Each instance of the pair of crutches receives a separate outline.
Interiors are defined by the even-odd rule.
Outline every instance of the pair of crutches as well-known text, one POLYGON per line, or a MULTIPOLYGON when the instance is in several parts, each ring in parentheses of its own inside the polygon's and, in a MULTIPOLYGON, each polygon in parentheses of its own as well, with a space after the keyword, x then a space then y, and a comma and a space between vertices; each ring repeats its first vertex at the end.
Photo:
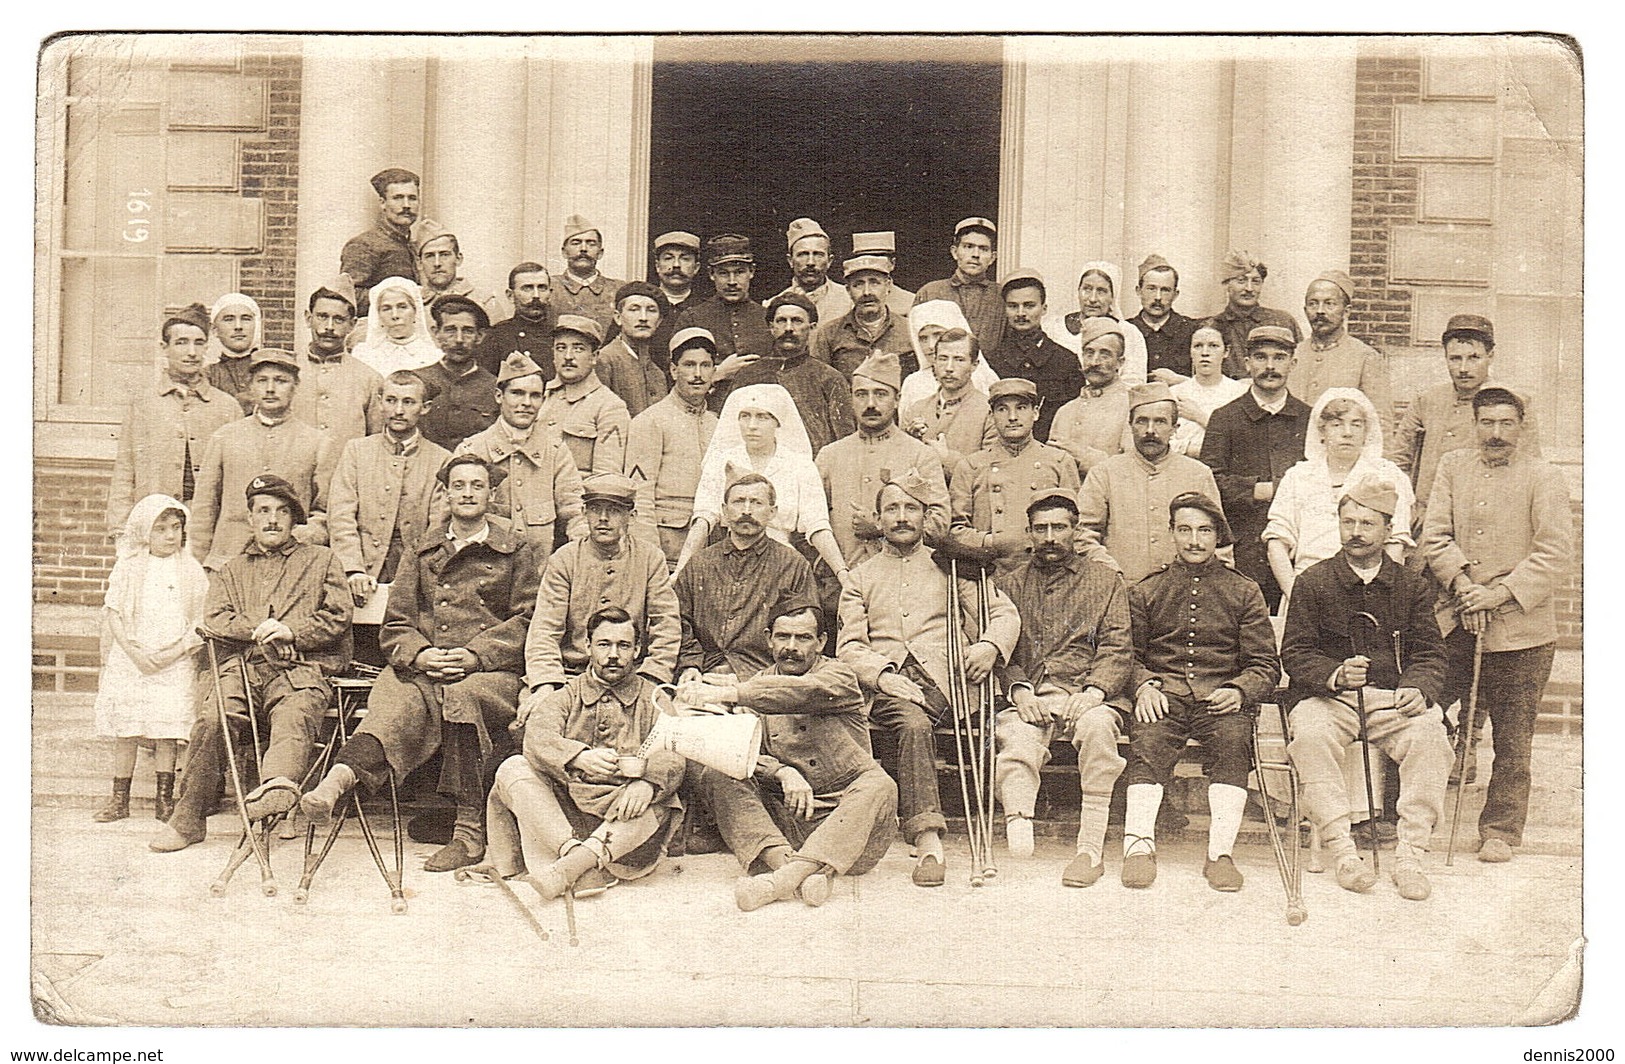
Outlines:
MULTIPOLYGON (((950 558, 948 576, 947 631, 948 697, 953 723, 958 776, 971 854, 970 885, 979 888, 998 875, 992 848, 994 765, 994 736, 991 728, 994 697, 994 682, 991 674, 976 686, 974 704, 965 671, 958 558, 950 558)), ((990 619, 989 585, 986 567, 979 567, 977 586, 977 621, 980 631, 986 632, 990 619)))
MULTIPOLYGON (((404 896, 404 833, 401 822, 397 785, 394 773, 391 769, 388 777, 393 830, 394 868, 386 867, 379 843, 361 802, 358 788, 351 788, 335 809, 320 849, 315 849, 316 825, 306 824, 302 875, 293 895, 295 902, 307 902, 312 880, 331 850, 346 821, 353 811, 373 860, 390 891, 392 914, 405 914, 409 908, 404 896)), ((307 774, 307 781, 318 768, 324 773, 331 765, 333 753, 348 741, 348 721, 353 711, 354 700, 372 689, 372 677, 356 679, 335 679, 338 701, 334 734, 307 774)))
MULTIPOLYGON (((216 641, 234 642, 200 628, 197 633, 204 639, 207 649, 218 722, 221 732, 235 807, 238 811, 242 833, 226 865, 209 888, 212 896, 223 896, 231 879, 251 853, 256 860, 261 874, 261 891, 267 898, 277 895, 277 886, 269 859, 271 831, 280 816, 265 818, 257 827, 249 817, 245 802, 246 796, 232 735, 231 716, 228 712, 220 679, 220 668, 216 641)), ((249 730, 257 764, 261 762, 263 755, 260 741, 257 712, 246 658, 247 648, 234 650, 243 689, 249 730)))

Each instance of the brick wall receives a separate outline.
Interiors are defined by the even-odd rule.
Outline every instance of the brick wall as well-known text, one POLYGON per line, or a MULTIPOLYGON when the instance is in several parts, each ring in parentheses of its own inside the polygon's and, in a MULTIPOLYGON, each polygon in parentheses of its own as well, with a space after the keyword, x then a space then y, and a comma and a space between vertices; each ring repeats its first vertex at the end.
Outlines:
POLYGON ((1380 348, 1408 347, 1411 336, 1411 294, 1408 288, 1388 285, 1389 230, 1394 224, 1416 221, 1419 182, 1417 166, 1394 164, 1394 105, 1419 101, 1421 92, 1421 59, 1370 55, 1356 60, 1353 196, 1350 273, 1357 286, 1349 321, 1350 333, 1380 348))
POLYGON ((240 179, 244 197, 264 200, 265 246, 262 254, 242 257, 239 264, 239 289, 259 302, 264 318, 264 344, 292 350, 295 340, 295 324, 303 309, 295 289, 299 122, 301 87, 301 58, 297 55, 244 52, 243 74, 265 79, 269 102, 268 128, 264 136, 244 137, 240 158, 240 179))
POLYGON ((41 458, 36 461, 34 492, 35 510, 33 534, 33 599, 38 604, 101 606, 115 554, 105 527, 112 464, 67 463, 41 458))

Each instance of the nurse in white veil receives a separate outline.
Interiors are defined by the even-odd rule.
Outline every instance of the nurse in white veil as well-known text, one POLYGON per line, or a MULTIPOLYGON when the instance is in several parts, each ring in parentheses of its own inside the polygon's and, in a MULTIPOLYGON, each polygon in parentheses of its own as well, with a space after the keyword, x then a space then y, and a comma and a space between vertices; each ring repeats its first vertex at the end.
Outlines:
POLYGON ((431 336, 420 287, 413 281, 398 277, 385 278, 370 290, 370 301, 365 338, 354 347, 353 356, 385 377, 396 371, 420 369, 440 361, 442 353, 431 336))
POLYGON ((718 526, 726 485, 749 473, 763 474, 774 486, 777 511, 766 532, 775 540, 798 547, 797 537, 808 543, 845 584, 847 568, 831 528, 822 480, 814 463, 809 438, 791 395, 778 384, 756 384, 733 390, 727 398, 705 455, 695 496, 692 522, 675 571, 681 571, 693 554, 707 544, 711 531, 718 526))

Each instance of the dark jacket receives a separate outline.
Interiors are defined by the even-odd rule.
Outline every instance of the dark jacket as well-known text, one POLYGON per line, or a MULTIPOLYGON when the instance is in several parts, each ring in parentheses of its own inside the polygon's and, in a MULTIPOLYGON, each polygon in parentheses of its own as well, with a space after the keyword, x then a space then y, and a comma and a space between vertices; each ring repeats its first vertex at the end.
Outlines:
POLYGON ((1103 692, 1108 702, 1121 709, 1126 707, 1125 695, 1134 663, 1127 590, 1120 575, 1104 565, 1071 553, 1054 568, 1038 565, 1030 558, 1008 573, 999 574, 995 583, 1014 603, 1022 619, 1021 631, 1005 675, 1009 685, 1024 683, 1036 687, 1046 681, 1072 694, 1092 685, 1103 692))
POLYGON ((269 668, 286 672, 292 686, 299 689, 321 686, 323 676, 337 673, 349 664, 351 653, 350 627, 354 604, 342 565, 330 548, 291 541, 282 549, 268 556, 252 539, 247 547, 213 574, 204 605, 204 627, 215 635, 243 643, 252 643, 254 630, 268 618, 276 618, 289 626, 300 662, 286 665, 270 661, 269 668))
POLYGON ((1234 537, 1236 569, 1265 587, 1275 587, 1261 535, 1267 522, 1271 502, 1254 500, 1254 484, 1268 480, 1278 486, 1286 471, 1303 459, 1310 407, 1289 393, 1279 414, 1267 414, 1250 391, 1214 411, 1209 419, 1199 458, 1212 469, 1221 497, 1221 503, 1234 537))
POLYGON ((1307 697, 1329 696, 1328 680, 1343 661, 1357 653, 1369 658, 1368 686, 1390 690, 1405 687, 1419 689, 1431 704, 1440 700, 1446 674, 1446 656, 1433 609, 1435 590, 1427 580, 1383 555, 1381 568, 1369 584, 1363 583, 1341 552, 1310 567, 1294 582, 1281 649, 1281 661, 1292 683, 1287 697, 1288 709, 1307 697), (1377 625, 1356 616, 1363 611, 1377 617, 1377 625), (1394 636, 1398 634, 1400 667, 1396 667, 1394 636))
POLYGON ((428 647, 469 649, 480 658, 480 671, 523 672, 525 640, 537 594, 539 567, 534 546, 515 535, 508 521, 490 516, 488 538, 454 553, 445 523, 426 532, 411 562, 400 565, 379 634, 380 648, 395 669, 409 672, 418 654, 428 647))
POLYGON ((1135 652, 1135 672, 1130 684, 1133 692, 1149 679, 1159 679, 1168 696, 1199 702, 1221 685, 1236 687, 1242 694, 1244 705, 1253 706, 1271 696, 1281 675, 1273 629, 1263 596, 1256 583, 1213 558, 1196 567, 1177 559, 1166 568, 1148 575, 1128 589, 1135 652))

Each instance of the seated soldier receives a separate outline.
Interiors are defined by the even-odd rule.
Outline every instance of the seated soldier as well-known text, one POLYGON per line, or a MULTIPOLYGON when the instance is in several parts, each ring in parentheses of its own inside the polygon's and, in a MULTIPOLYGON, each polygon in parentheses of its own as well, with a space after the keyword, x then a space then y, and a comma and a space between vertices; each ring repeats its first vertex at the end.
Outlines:
POLYGON ((754 867, 765 867, 769 872, 737 879, 734 899, 745 912, 797 896, 813 907, 829 899, 833 875, 862 875, 880 862, 896 834, 897 786, 871 755, 866 698, 853 667, 820 654, 825 640, 822 611, 809 603, 793 602, 779 608, 769 624, 773 666, 732 686, 695 681, 680 688, 679 699, 695 704, 724 704, 764 716, 764 739, 753 780, 737 781, 714 769, 702 768, 695 785, 713 810, 720 833, 747 873, 754 867))
POLYGON ((720 520, 727 531, 724 540, 700 550, 674 581, 682 622, 682 645, 678 656, 679 681, 700 680, 702 673, 727 673, 743 681, 772 665, 775 659, 769 641, 770 619, 791 604, 817 605, 818 594, 811 568, 799 552, 766 534, 776 514, 776 494, 772 481, 758 473, 747 473, 726 486, 720 520))
POLYGON ((1116 747, 1129 712, 1126 693, 1133 662, 1126 589, 1120 576, 1101 563, 1086 560, 1072 549, 1078 521, 1077 494, 1066 488, 1040 488, 1026 507, 1030 555, 1019 567, 998 575, 997 586, 1011 598, 1023 622, 1006 676, 1011 705, 997 714, 995 780, 1006 819, 1006 835, 1012 856, 1033 854, 1033 817, 1043 765, 1049 760, 1049 745, 1059 736, 1076 748, 1081 800, 1076 856, 1062 874, 1063 886, 1090 886, 1103 874, 1102 852, 1112 791, 1126 763, 1116 747))
MULTIPOLYGON (((294 541, 291 531, 307 517, 295 488, 282 478, 268 474, 251 479, 245 492, 252 539, 212 577, 204 607, 205 635, 242 645, 251 691, 245 689, 242 671, 230 660, 219 663, 218 689, 228 715, 245 718, 250 697, 270 726, 270 738, 258 769, 262 783, 243 800, 251 820, 287 812, 299 799, 299 783, 308 768, 317 732, 332 692, 327 679, 350 663, 351 596, 342 566, 329 548, 294 541)), ((190 736, 189 754, 173 815, 148 845, 155 852, 174 852, 205 839, 207 818, 222 796, 227 769, 219 709, 200 712, 190 736)), ((204 698, 212 700, 216 690, 209 683, 204 698)))
POLYGON ((577 897, 598 893, 620 881, 652 873, 682 816, 677 791, 688 764, 682 755, 661 749, 639 754, 660 712, 651 698, 656 687, 634 671, 643 654, 643 632, 625 610, 611 607, 596 611, 586 622, 590 660, 586 671, 542 697, 525 730, 523 754, 508 758, 498 769, 487 807, 490 836, 488 862, 480 871, 509 877, 528 869, 531 883, 544 899, 551 900, 571 889, 577 897))
POLYGON ((534 545, 520 538, 505 519, 489 515, 490 501, 502 474, 477 456, 465 454, 449 457, 437 474, 450 510, 449 520, 426 531, 399 565, 378 639, 388 664, 369 693, 367 718, 339 751, 325 779, 301 800, 301 809, 314 824, 324 822, 343 795, 360 782, 370 792, 406 776, 444 748, 439 790, 453 797, 458 807, 451 841, 424 864, 428 872, 448 871, 476 862, 484 853, 485 764, 496 764, 515 749, 509 730, 520 688, 524 641, 536 596, 538 565, 534 545))
POLYGON ((588 621, 596 612, 611 606, 625 610, 647 635, 637 669, 654 684, 670 684, 674 677, 681 640, 680 609, 661 549, 628 534, 635 511, 636 485, 624 475, 605 473, 586 478, 584 494, 587 535, 562 545, 547 561, 541 577, 535 610, 525 642, 525 683, 529 690, 518 709, 518 722, 523 725, 543 694, 563 687, 569 678, 583 671, 590 661, 588 621))
POLYGON ((1435 591, 1430 582, 1384 555, 1400 496, 1392 483, 1367 476, 1350 485, 1338 504, 1341 552, 1308 568, 1293 584, 1280 658, 1291 679, 1290 756, 1300 775, 1303 803, 1333 856, 1338 884, 1356 893, 1369 890, 1377 878, 1360 857, 1350 837, 1349 800, 1340 759, 1359 735, 1359 712, 1365 710, 1370 744, 1400 764, 1399 830, 1392 878, 1403 898, 1423 901, 1432 890, 1419 864, 1442 812, 1452 755, 1441 712, 1428 710, 1439 701, 1446 677, 1446 655, 1433 610, 1435 591))
POLYGON ((1217 501, 1193 491, 1175 497, 1168 506, 1177 559, 1129 587, 1129 599, 1135 651, 1134 706, 1121 880, 1126 887, 1149 887, 1156 877, 1154 827, 1164 788, 1189 739, 1203 743, 1210 763, 1208 796, 1211 819, 1204 876, 1216 891, 1239 891, 1243 881, 1231 855, 1245 807, 1251 759, 1252 716, 1259 702, 1272 694, 1280 673, 1268 610, 1257 584, 1219 562, 1214 551, 1230 541, 1229 529, 1217 501))
MULTIPOLYGON (((876 497, 874 518, 884 538, 883 551, 855 568, 841 595, 837 656, 856 670, 866 692, 874 696, 870 718, 881 727, 898 734, 900 805, 903 834, 920 856, 911 878, 917 886, 940 886, 946 881, 941 835, 945 827, 938 786, 933 721, 947 709, 949 616, 948 577, 921 540, 927 519, 927 500, 937 498, 941 488, 912 470, 900 480, 885 484, 876 497)), ((977 628, 977 584, 963 578, 960 583, 962 657, 967 684, 978 685, 1012 652, 1021 625, 1015 609, 1003 592, 993 590, 988 631, 977 628)))

